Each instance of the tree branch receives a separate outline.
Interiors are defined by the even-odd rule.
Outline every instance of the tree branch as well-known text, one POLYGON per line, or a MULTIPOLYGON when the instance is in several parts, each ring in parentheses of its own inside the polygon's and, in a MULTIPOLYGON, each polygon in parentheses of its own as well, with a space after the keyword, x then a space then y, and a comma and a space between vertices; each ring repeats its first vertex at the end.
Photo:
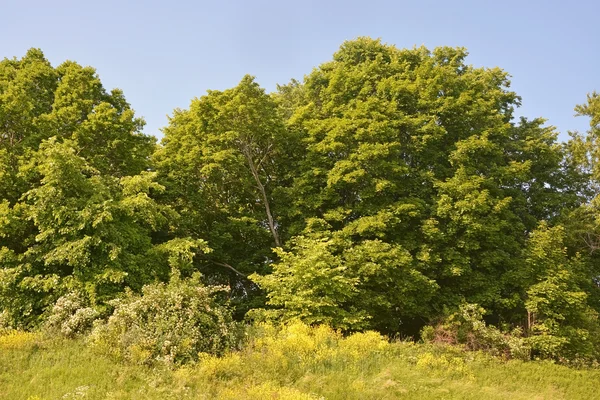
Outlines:
POLYGON ((219 262, 212 260, 208 260, 211 262, 216 265, 224 267, 229 269, 238 275, 248 279, 248 277, 239 271, 229 264, 221 262, 219 262))
POLYGON ((250 170, 262 197, 268 221, 269 228, 273 236, 276 247, 281 247, 280 241, 275 225, 274 219, 271 211, 269 202, 266 190, 260 179, 260 176, 255 164, 254 163, 251 152, 246 144, 242 142, 242 146, 241 150, 247 160, 250 170))

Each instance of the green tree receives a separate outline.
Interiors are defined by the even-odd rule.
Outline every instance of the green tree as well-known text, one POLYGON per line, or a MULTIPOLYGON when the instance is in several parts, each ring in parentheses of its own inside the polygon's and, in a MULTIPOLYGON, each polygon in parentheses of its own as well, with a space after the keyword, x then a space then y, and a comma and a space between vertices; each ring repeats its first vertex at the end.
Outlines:
POLYGON ((0 199, 5 199, 10 204, 14 204, 28 187, 25 177, 19 174, 19 169, 39 144, 47 135, 43 128, 43 118, 52 112, 54 100, 54 93, 58 84, 59 76, 57 72, 44 57, 41 51, 32 48, 21 60, 7 59, 0 61, 0 199))
MULTIPOLYGON (((520 98, 509 89, 508 75, 499 68, 475 68, 465 63, 466 51, 460 48, 413 49, 401 50, 368 37, 344 43, 331 60, 308 74, 302 84, 295 82, 281 87, 276 98, 290 132, 297 132, 306 148, 291 186, 280 189, 291 203, 279 212, 291 236, 302 235, 310 218, 317 218, 350 240, 349 249, 369 241, 381 241, 382 249, 393 249, 403 254, 410 269, 436 282, 438 290, 420 316, 427 318, 437 315, 447 306, 456 307, 464 300, 480 304, 497 316, 510 317, 515 305, 510 290, 510 271, 520 268, 519 258, 529 232, 535 228, 539 220, 555 217, 561 209, 577 200, 562 169, 563 148, 556 143, 556 131, 543 126, 542 119, 513 121, 513 110, 520 105, 520 98)), ((394 285, 403 285, 401 273, 378 289, 389 298, 378 300, 398 313, 370 320, 373 327, 384 329, 401 326, 410 331, 410 311, 403 305, 412 301, 393 299, 394 285)))
POLYGON ((598 337, 600 326, 597 313, 588 303, 588 293, 585 289, 590 279, 584 261, 579 255, 570 258, 564 245, 565 229, 561 226, 551 228, 543 222, 531 235, 525 254, 526 258, 527 272, 521 279, 524 284, 530 284, 526 291, 527 326, 531 334, 529 341, 540 356, 571 360, 575 357, 596 358, 600 355, 600 341, 598 337))
MULTIPOLYGON (((435 292, 436 284, 415 269, 412 256, 403 248, 376 239, 357 242, 343 232, 315 229, 290 240, 290 251, 278 250, 280 260, 272 265, 273 273, 263 276, 256 274, 251 277, 268 292, 268 305, 276 307, 266 312, 267 316, 281 318, 285 320, 298 318, 308 323, 325 323, 336 328, 347 330, 356 330, 375 327, 384 332, 397 332, 401 330, 403 319, 427 315, 427 303, 435 292)), ((315 228, 319 227, 319 221, 311 221, 315 228)))
POLYGON ((600 246, 600 150, 600 94, 594 92, 588 95, 586 103, 575 107, 577 115, 590 118, 590 128, 585 132, 570 132, 571 138, 566 144, 567 155, 565 159, 565 167, 568 172, 573 189, 578 192, 580 200, 578 206, 564 209, 560 217, 560 223, 566 227, 565 244, 570 255, 579 254, 586 268, 586 283, 582 288, 588 296, 588 302, 596 311, 600 312, 600 254, 598 250, 600 246))
POLYGON ((163 145, 156 155, 160 181, 168 189, 164 198, 182 216, 178 234, 206 239, 213 250, 210 256, 198 260, 198 266, 209 279, 227 283, 232 287, 234 296, 247 297, 250 291, 255 289, 245 276, 257 270, 264 270, 265 266, 274 256, 272 248, 281 246, 285 228, 277 218, 283 205, 276 192, 279 187, 285 186, 289 174, 286 151, 286 130, 275 102, 250 76, 245 76, 236 88, 221 91, 209 91, 207 95, 193 100, 188 110, 176 110, 164 132, 163 145))
POLYGON ((21 59, 4 59, 0 64, 0 307, 14 325, 31 326, 38 323, 41 315, 61 295, 71 290, 84 290, 96 306, 100 305, 127 286, 138 288, 153 278, 169 276, 165 256, 151 257, 154 231, 168 228, 168 223, 176 216, 168 208, 157 205, 151 197, 163 188, 154 182, 154 174, 147 171, 155 139, 140 133, 144 121, 137 118, 119 89, 107 93, 94 69, 68 61, 53 69, 40 50, 32 49, 21 59))
POLYGON ((33 228, 31 235, 24 236, 23 250, 3 247, 2 269, 0 269, 0 304, 15 322, 35 323, 44 310, 54 302, 59 295, 71 290, 84 290, 95 305, 100 305, 111 299, 126 287, 140 289, 142 285, 155 279, 167 280, 169 272, 166 262, 159 263, 154 257, 151 234, 164 226, 172 217, 170 210, 157 204, 150 196, 163 188, 153 181, 155 173, 144 172, 139 175, 119 178, 101 174, 81 157, 76 155, 70 141, 59 143, 53 139, 43 142, 37 155, 35 169, 41 176, 40 185, 23 194, 22 201, 10 210, 4 202, 4 224, 0 224, 0 233, 10 238, 21 224, 27 224, 33 228))

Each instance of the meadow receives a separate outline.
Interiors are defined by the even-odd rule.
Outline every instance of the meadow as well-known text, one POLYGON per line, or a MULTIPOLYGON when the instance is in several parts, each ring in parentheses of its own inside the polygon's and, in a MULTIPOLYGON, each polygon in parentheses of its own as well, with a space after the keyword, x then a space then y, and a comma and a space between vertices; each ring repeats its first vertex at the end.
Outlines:
POLYGON ((478 352, 466 351, 458 347, 388 340, 373 331, 344 336, 326 327, 311 327, 297 322, 281 328, 262 324, 249 330, 243 346, 220 357, 201 353, 197 362, 183 366, 162 364, 142 365, 117 361, 100 354, 87 344, 84 338, 64 339, 38 333, 6 332, 0 337, 0 399, 20 400, 94 399, 396 399, 599 399, 600 369, 578 369, 555 364, 549 361, 531 361, 503 360, 478 352))

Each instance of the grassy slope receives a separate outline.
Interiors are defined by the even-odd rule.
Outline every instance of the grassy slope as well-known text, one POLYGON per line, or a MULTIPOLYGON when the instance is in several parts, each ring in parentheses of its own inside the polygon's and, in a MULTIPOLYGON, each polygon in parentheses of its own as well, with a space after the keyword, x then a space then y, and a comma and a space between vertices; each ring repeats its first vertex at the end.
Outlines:
POLYGON ((544 362, 499 361, 480 354, 463 352, 457 349, 404 343, 389 344, 374 334, 360 334, 345 339, 324 328, 311 329, 301 325, 289 327, 281 333, 269 328, 260 332, 243 351, 231 354, 223 358, 203 357, 197 365, 173 370, 119 363, 96 354, 81 341, 41 339, 34 335, 21 333, 0 337, 0 399, 198 399, 478 399, 600 399, 600 370, 577 370, 544 362))

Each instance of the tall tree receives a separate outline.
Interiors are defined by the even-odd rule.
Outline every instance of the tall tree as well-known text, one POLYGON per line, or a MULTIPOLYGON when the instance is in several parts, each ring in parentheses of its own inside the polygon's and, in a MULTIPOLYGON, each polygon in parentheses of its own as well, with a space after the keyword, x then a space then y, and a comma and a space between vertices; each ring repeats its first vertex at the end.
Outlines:
POLYGON ((576 211, 576 219, 582 223, 578 226, 570 225, 577 233, 580 244, 587 248, 590 253, 596 253, 600 246, 600 200, 600 94, 594 92, 588 95, 586 103, 575 107, 576 115, 590 118, 590 128, 586 133, 576 132, 570 132, 571 140, 567 143, 568 155, 567 164, 570 168, 571 176, 575 184, 579 181, 585 182, 585 186, 579 188, 583 201, 583 206, 576 211))
MULTIPOLYGON (((350 305, 369 314, 370 326, 388 331, 408 330, 439 314, 447 306, 454 306, 464 299, 479 303, 497 313, 511 308, 507 272, 520 267, 519 258, 529 232, 535 228, 538 220, 553 217, 571 198, 561 171, 562 149, 556 142, 556 131, 543 127, 543 120, 513 122, 513 112, 521 99, 509 89, 508 75, 499 68, 475 68, 465 63, 466 51, 460 48, 446 48, 401 50, 369 38, 361 38, 344 43, 334 57, 307 76, 301 85, 295 82, 281 88, 277 98, 290 130, 300 131, 307 150, 292 185, 282 190, 292 202, 282 211, 281 219, 287 221, 291 235, 312 235, 309 220, 319 219, 321 226, 351 240, 350 248, 358 248, 374 241, 383 243, 379 248, 403 254, 402 267, 381 261, 384 284, 379 287, 385 298, 380 299, 390 311, 386 314, 376 310, 374 304, 350 305), (416 274, 432 280, 437 291, 425 308, 415 313, 406 297, 419 292, 401 289, 416 274), (406 292, 403 299, 391 293, 406 292)), ((270 285, 270 296, 280 304, 287 304, 281 292, 285 286, 270 285)), ((367 275, 358 277, 359 281, 369 282, 367 275)))
POLYGON ((565 244, 565 228, 561 226, 549 227, 544 221, 531 235, 524 253, 526 267, 520 275, 520 283, 526 288, 525 305, 527 312, 527 327, 531 336, 529 340, 535 352, 544 357, 573 359, 579 357, 596 358, 600 357, 600 324, 597 311, 589 304, 594 291, 590 287, 590 277, 586 259, 579 254, 569 257, 565 244))
POLYGON ((153 174, 146 172, 154 146, 154 139, 141 133, 143 121, 136 117, 120 91, 106 92, 94 69, 68 61, 54 69, 40 51, 32 48, 22 59, 0 61, 0 207, 0 307, 13 323, 28 326, 36 324, 44 311, 57 297, 74 288, 86 292, 94 303, 100 304, 127 286, 138 288, 145 282, 165 275, 164 268, 152 261, 152 234, 175 216, 167 209, 154 203, 150 195, 162 189, 153 180, 153 174))
POLYGON ((588 297, 588 302, 596 311, 600 312, 600 149, 600 94, 593 92, 587 96, 587 102, 576 107, 577 115, 589 118, 590 126, 587 132, 570 132, 572 138, 566 143, 567 155, 564 165, 568 171, 573 189, 577 190, 580 198, 579 207, 573 207, 564 210, 560 219, 565 228, 565 243, 571 256, 580 253, 586 268, 586 282, 583 286, 588 297))
POLYGON ((275 102, 250 76, 245 76, 236 88, 221 91, 209 91, 207 95, 193 100, 188 110, 176 110, 164 132, 163 146, 156 155, 160 180, 167 188, 166 200, 181 214, 180 234, 207 239, 214 251, 200 266, 209 278, 228 281, 232 287, 239 287, 242 295, 248 288, 249 281, 244 276, 258 270, 263 270, 269 259, 275 257, 270 248, 281 247, 285 229, 277 219, 283 205, 275 192, 286 181, 286 130, 275 102))

